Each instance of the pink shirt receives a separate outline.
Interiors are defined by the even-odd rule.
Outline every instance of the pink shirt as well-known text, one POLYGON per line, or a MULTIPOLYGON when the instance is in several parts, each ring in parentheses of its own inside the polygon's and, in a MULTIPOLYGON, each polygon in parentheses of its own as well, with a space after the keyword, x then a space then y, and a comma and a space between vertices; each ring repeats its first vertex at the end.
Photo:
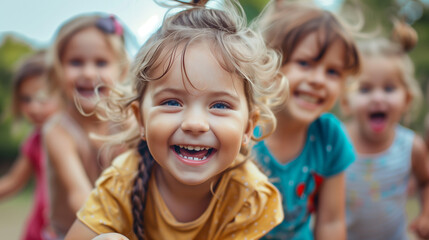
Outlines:
POLYGON ((48 204, 47 189, 46 177, 45 168, 45 158, 42 147, 41 129, 36 129, 26 140, 21 147, 21 151, 23 155, 27 157, 31 164, 35 175, 36 180, 36 184, 34 196, 34 203, 32 211, 28 218, 26 228, 22 237, 23 240, 43 240, 41 235, 42 231, 47 224, 47 208, 48 204))

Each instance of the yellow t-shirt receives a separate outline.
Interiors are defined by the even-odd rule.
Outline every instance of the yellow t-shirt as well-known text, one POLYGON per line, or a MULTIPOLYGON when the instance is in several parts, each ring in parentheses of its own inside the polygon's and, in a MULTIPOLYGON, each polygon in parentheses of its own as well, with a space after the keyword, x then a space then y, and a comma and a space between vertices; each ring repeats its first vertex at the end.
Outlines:
MULTIPOLYGON (((213 239, 256 239, 264 235, 283 220, 283 212, 281 202, 281 196, 278 191, 258 169, 252 161, 248 161, 232 170, 225 172, 220 181, 208 207, 204 213, 194 221, 188 222, 177 222, 165 204, 157 188, 156 179, 153 173, 149 181, 149 187, 144 215, 145 232, 148 239, 202 239, 206 240, 213 239)), ((110 167, 103 172, 89 198, 83 207, 78 213, 78 219, 98 234, 110 232, 115 232, 123 234, 131 240, 137 239, 133 231, 133 222, 131 198, 131 194, 139 158, 138 152, 128 151, 117 158, 110 167)))

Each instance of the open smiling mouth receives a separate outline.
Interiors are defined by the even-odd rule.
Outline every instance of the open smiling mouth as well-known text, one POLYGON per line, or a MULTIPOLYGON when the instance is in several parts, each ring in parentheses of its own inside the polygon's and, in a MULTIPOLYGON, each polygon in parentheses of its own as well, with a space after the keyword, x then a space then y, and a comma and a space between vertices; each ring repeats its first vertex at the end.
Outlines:
POLYGON ((197 146, 174 145, 173 145, 171 147, 178 155, 180 157, 187 160, 194 161, 204 161, 206 160, 216 152, 216 149, 212 148, 197 146))
POLYGON ((323 99, 319 97, 318 97, 308 94, 301 92, 296 91, 295 93, 294 91, 294 96, 305 102, 310 103, 308 104, 313 104, 317 105, 323 103, 323 99))
POLYGON ((370 126, 372 130, 376 132, 380 132, 386 127, 387 121, 387 116, 385 112, 381 112, 374 112, 369 114, 370 126))
POLYGON ((76 89, 77 92, 80 96, 85 97, 92 97, 96 95, 97 94, 102 95, 106 95, 106 94, 108 90, 106 87, 102 86, 94 88, 95 87, 91 87, 77 86, 76 89))

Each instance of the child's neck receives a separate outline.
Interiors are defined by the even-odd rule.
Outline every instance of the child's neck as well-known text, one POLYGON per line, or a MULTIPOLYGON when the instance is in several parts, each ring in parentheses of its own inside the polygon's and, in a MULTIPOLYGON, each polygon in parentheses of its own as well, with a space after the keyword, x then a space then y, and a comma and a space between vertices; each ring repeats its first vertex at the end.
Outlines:
POLYGON ((307 132, 309 125, 283 117, 277 115, 277 120, 278 124, 274 132, 271 136, 266 139, 266 144, 276 159, 281 163, 286 163, 291 161, 297 157, 301 152, 306 142, 307 132))
MULTIPOLYGON (((178 222, 189 222, 195 220, 202 215, 209 205, 213 195, 210 189, 213 187, 213 192, 216 182, 208 181, 202 184, 196 185, 187 185, 178 181, 171 175, 162 170, 162 167, 156 166, 155 172, 156 176, 156 180, 159 192, 168 208, 178 222)), ((217 181, 218 179, 213 180, 217 181)))
POLYGON ((372 137, 371 136, 367 136, 359 129, 357 121, 352 121, 346 124, 346 128, 353 143, 355 149, 358 153, 363 154, 375 154, 380 153, 386 151, 390 147, 393 142, 395 137, 395 133, 394 129, 390 129, 385 133, 381 135, 372 137))

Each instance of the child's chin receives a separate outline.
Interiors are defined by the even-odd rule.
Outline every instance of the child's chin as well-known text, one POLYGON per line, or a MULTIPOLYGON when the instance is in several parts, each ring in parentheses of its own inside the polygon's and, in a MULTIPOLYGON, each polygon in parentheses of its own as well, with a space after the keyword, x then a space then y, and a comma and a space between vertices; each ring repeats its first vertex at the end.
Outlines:
POLYGON ((77 105, 86 113, 93 112, 96 107, 96 101, 92 98, 88 98, 80 97, 78 98, 77 99, 77 105))

